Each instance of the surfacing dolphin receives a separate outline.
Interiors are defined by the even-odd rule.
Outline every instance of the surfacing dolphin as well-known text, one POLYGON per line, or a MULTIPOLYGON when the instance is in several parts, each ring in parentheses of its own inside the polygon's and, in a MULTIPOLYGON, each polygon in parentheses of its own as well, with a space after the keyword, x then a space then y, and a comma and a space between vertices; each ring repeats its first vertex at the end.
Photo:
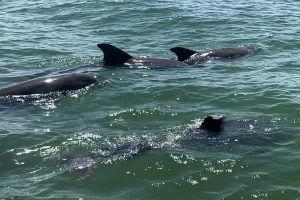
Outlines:
POLYGON ((103 52, 104 56, 103 60, 105 65, 110 66, 124 66, 128 65, 133 66, 166 66, 164 67, 172 66, 176 67, 177 66, 188 66, 188 65, 182 62, 175 60, 168 59, 162 58, 140 58, 134 57, 130 55, 122 50, 112 45, 105 43, 101 43, 97 45, 103 52))
MULTIPOLYGON (((96 168, 98 163, 110 163, 113 161, 124 160, 141 154, 150 150, 156 149, 157 143, 161 143, 168 140, 163 137, 150 142, 146 140, 141 140, 128 142, 120 145, 116 147, 103 149, 100 150, 101 153, 91 153, 87 155, 83 156, 74 156, 70 158, 63 156, 60 158, 60 162, 65 165, 67 170, 76 172, 79 174, 80 178, 84 178, 90 175, 95 168, 96 168)), ((199 127, 197 128, 196 132, 199 133, 198 131, 207 131, 211 135, 219 134, 223 129, 223 125, 224 117, 222 116, 212 115, 206 117, 199 127)), ((192 135, 197 135, 193 132, 190 136, 184 138, 184 140, 188 140, 188 138, 195 139, 192 135)))
POLYGON ((223 58, 230 59, 239 57, 244 56, 250 53, 254 53, 260 49, 256 47, 248 46, 250 47, 240 47, 222 48, 211 50, 200 52, 199 52, 182 47, 175 47, 170 49, 170 52, 171 51, 177 55, 178 61, 184 62, 185 63, 189 65, 193 65, 199 63, 197 62, 202 61, 208 59, 223 58))
MULTIPOLYGON (((205 148, 209 145, 217 146, 222 145, 226 146, 237 143, 250 145, 259 151, 261 151, 261 147, 267 144, 271 145, 278 142, 273 143, 270 139, 274 137, 278 129, 276 127, 270 128, 272 127, 267 128, 255 120, 227 120, 223 115, 211 115, 205 117, 200 126, 186 130, 182 134, 178 139, 171 141, 179 144, 181 148, 198 150, 203 147, 205 148)), ((112 148, 100 149, 87 155, 60 159, 65 165, 67 171, 71 171, 78 172, 82 179, 91 174, 93 170, 101 163, 106 164, 114 161, 125 160, 149 151, 158 149, 167 148, 170 141, 169 137, 160 137, 153 140, 140 140, 128 142, 112 148)), ((282 141, 284 138, 284 134, 275 140, 282 141)))
POLYGON ((62 75, 39 78, 31 80, 11 86, 6 88, 0 89, 0 96, 26 95, 39 94, 45 94, 53 92, 61 92, 78 90, 86 87, 93 84, 97 84, 98 82, 93 76, 85 74, 78 74, 75 73, 71 74, 66 74, 62 75))

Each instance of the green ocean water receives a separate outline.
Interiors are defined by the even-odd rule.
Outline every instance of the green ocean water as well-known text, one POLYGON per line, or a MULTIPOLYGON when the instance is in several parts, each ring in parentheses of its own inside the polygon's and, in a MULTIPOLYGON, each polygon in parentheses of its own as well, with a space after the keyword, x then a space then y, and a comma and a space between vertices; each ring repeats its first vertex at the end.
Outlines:
POLYGON ((118 1, 103 0, 65 1, 56 0, 14 1, 0 0, 0 88, 28 80, 27 75, 48 71, 63 70, 90 64, 97 64, 104 56, 96 45, 101 42, 110 43, 136 56, 176 58, 169 48, 181 46, 195 50, 205 50, 225 47, 254 45, 264 49, 258 53, 233 60, 208 60, 195 67, 181 68, 98 69, 88 73, 110 82, 105 87, 91 88, 87 91, 53 101, 41 100, 29 104, 6 105, 1 107, 0 134, 0 199, 199 199, 300 199, 300 185, 299 86, 300 20, 299 1, 292 0, 262 1, 236 1, 156 0, 142 1, 138 0, 118 1), (77 173, 68 172, 65 166, 57 161, 61 154, 85 154, 102 148, 140 139, 151 139, 157 137, 168 137, 168 143, 162 148, 128 159, 97 165, 90 176, 80 180, 77 173), (229 120, 243 121, 230 129, 233 134, 227 132, 218 140, 191 141, 181 146, 176 142, 187 129, 198 127, 205 115, 222 114, 229 120), (238 132, 239 126, 246 126, 247 134, 238 132))

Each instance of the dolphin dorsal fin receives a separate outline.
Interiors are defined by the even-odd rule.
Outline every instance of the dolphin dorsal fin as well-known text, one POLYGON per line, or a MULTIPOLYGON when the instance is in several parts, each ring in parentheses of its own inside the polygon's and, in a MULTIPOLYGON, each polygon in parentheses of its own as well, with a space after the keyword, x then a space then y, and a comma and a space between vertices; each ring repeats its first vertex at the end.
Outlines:
POLYGON ((116 47, 112 45, 104 43, 99 43, 101 44, 97 44, 98 48, 99 48, 103 51, 104 57, 103 61, 108 65, 118 65, 123 64, 128 60, 133 57, 127 53, 116 47))
POLYGON ((198 52, 182 47, 173 47, 175 48, 171 48, 170 51, 171 51, 177 55, 178 59, 178 61, 182 61, 180 62, 184 61, 194 54, 198 52))

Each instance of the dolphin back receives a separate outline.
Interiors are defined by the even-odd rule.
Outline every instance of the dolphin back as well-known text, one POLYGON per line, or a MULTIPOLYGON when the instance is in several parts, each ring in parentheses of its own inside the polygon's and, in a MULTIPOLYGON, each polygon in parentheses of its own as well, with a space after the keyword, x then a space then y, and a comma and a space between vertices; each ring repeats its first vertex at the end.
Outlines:
POLYGON ((175 47, 170 49, 170 51, 174 52, 177 56, 179 61, 181 61, 187 64, 192 65, 197 63, 200 61, 207 59, 214 59, 219 58, 230 59, 239 57, 244 56, 250 53, 254 53, 260 49, 252 46, 247 46, 249 47, 238 47, 222 48, 210 50, 205 51, 201 52, 194 51, 183 47, 175 47))
POLYGON ((51 92, 62 91, 69 91, 81 89, 92 84, 97 83, 97 80, 92 76, 85 74, 64 74, 66 75, 53 76, 35 79, 14 85, 6 88, 0 89, 0 96, 17 95, 45 94, 51 92))

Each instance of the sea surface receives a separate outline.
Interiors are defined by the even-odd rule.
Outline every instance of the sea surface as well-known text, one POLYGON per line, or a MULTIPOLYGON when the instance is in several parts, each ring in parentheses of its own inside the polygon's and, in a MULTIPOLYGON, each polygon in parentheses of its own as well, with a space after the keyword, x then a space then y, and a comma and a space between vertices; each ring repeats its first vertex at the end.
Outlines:
POLYGON ((234 0, 184 0, 119 0, 68 0, 32 1, 0 0, 0 88, 32 79, 33 74, 71 69, 78 66, 97 65, 104 57, 97 44, 103 42, 112 44, 137 57, 177 58, 169 49, 176 46, 181 46, 198 51, 225 47, 247 46, 252 45, 264 49, 255 54, 232 60, 209 60, 192 67, 123 68, 119 69, 98 67, 87 68, 80 71, 96 76, 98 80, 109 82, 103 87, 92 87, 88 90, 57 99, 43 99, 29 102, 13 101, 0 107, 0 199, 75 199, 79 200, 106 199, 206 199, 219 200, 252 199, 293 200, 300 199, 300 119, 299 111, 300 97, 300 25, 300 2, 295 0, 256 0, 250 1, 234 0), (58 159, 63 155, 84 155, 102 148, 116 146, 125 142, 154 138, 167 138, 167 142, 159 148, 134 157, 98 164, 89 176, 82 178, 74 171, 70 172, 58 159), (187 130, 197 128, 205 116, 212 114, 220 114, 233 123, 232 128, 220 137, 189 141, 182 145, 179 141, 187 130), (239 132, 242 126, 246 131, 239 132))

